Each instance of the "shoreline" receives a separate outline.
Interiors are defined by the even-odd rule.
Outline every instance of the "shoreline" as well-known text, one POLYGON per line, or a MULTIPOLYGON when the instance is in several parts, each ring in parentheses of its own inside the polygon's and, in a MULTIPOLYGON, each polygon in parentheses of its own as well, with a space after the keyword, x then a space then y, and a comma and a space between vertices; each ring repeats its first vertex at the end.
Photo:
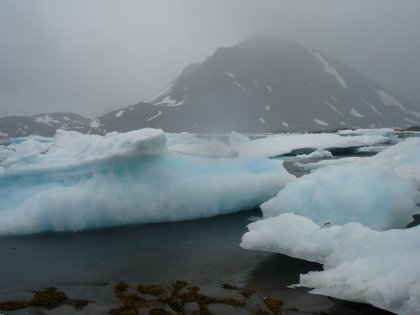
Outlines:
MULTIPOLYGON (((84 314, 115 314, 120 315, 143 314, 216 314, 228 314, 232 315, 249 314, 272 315, 281 314, 296 314, 300 315, 309 314, 364 314, 383 315, 394 314, 366 304, 345 301, 308 293, 309 289, 302 288, 292 289, 286 287, 268 290, 263 290, 254 286, 246 286, 240 287, 233 284, 190 283, 182 280, 178 280, 170 284, 147 284, 136 282, 125 283, 121 281, 111 284, 84 286, 66 286, 37 291, 42 293, 49 292, 38 299, 36 303, 32 302, 36 291, 28 292, 22 292, 8 299, 8 305, 19 305, 16 303, 25 303, 17 310, 6 309, 0 310, 8 314, 22 315, 27 314, 84 314)), ((1 299, 0 306, 5 302, 1 299)))

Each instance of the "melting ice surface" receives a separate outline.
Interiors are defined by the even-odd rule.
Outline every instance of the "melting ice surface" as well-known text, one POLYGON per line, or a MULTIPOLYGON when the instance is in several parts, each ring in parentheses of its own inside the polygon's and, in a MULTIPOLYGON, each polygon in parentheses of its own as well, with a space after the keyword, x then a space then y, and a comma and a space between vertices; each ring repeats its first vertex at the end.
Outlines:
POLYGON ((289 183, 272 199, 261 206, 265 219, 253 223, 248 226, 249 232, 243 235, 241 247, 250 249, 277 252, 303 259, 323 263, 325 271, 309 273, 301 276, 299 285, 315 288, 312 292, 349 300, 367 302, 376 306, 401 314, 418 314, 420 307, 420 247, 418 242, 420 238, 420 226, 409 229, 401 229, 411 221, 411 215, 420 212, 420 208, 415 206, 420 202, 420 138, 411 138, 386 149, 373 157, 357 158, 349 158, 342 162, 333 160, 316 163, 311 166, 314 172, 289 183), (321 168, 317 169, 316 164, 321 164, 321 168))
POLYGON ((270 218, 250 224, 248 233, 243 236, 241 246, 245 248, 282 253, 294 257, 317 262, 324 264, 324 270, 301 275, 299 285, 314 288, 313 293, 322 294, 348 300, 360 302, 366 302, 381 308, 400 314, 417 314, 420 307, 420 251, 418 241, 420 237, 420 226, 409 229, 400 230, 396 229, 381 232, 375 231, 358 223, 349 223, 343 226, 324 227, 317 224, 308 218, 287 213, 274 218, 270 218))
MULTIPOLYGON (((2 148, 3 155, 0 174, 0 234, 27 234, 45 231, 69 231, 125 224, 170 221, 201 218, 253 208, 276 194, 293 176, 286 172, 281 162, 262 158, 214 158, 191 156, 168 150, 164 131, 152 129, 143 129, 122 134, 110 133, 104 136, 84 135, 75 132, 59 131, 53 142, 41 143, 32 139, 9 147, 2 148)), ((179 139, 179 145, 186 140, 179 139)))

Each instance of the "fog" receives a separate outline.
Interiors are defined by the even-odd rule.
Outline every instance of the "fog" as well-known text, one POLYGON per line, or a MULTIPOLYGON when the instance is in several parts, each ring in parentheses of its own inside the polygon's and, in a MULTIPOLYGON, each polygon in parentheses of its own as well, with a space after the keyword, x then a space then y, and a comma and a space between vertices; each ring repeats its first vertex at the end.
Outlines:
POLYGON ((346 63, 416 104, 420 107, 420 1, 414 0, 253 0, 153 0, 148 1, 130 0, 70 0, 66 1, 48 0, 0 0, 0 116, 35 114, 41 112, 74 112, 90 117, 95 117, 110 110, 136 103, 153 95, 179 74, 189 63, 201 61, 221 46, 231 46, 248 37, 257 34, 287 38, 322 51, 346 63))

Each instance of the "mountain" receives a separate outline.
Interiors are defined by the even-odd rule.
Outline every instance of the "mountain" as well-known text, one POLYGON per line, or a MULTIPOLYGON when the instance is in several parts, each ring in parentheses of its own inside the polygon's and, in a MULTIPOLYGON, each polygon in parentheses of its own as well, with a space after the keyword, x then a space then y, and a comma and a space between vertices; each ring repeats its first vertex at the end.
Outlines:
POLYGON ((26 136, 34 134, 44 136, 53 136, 56 132, 57 129, 71 130, 85 132, 89 127, 91 120, 82 116, 70 113, 52 113, 48 114, 39 114, 31 116, 12 116, 0 118, 0 138, 5 137, 12 138, 26 136))
POLYGON ((403 98, 380 86, 364 75, 335 59, 315 50, 287 40, 278 40, 257 36, 244 41, 232 47, 217 49, 214 54, 199 64, 191 64, 160 93, 146 101, 101 116, 91 123, 89 131, 95 133, 104 133, 108 131, 125 131, 146 127, 162 128, 171 132, 185 131, 200 132, 228 132, 233 130, 241 132, 260 132, 325 130, 354 127, 406 127, 420 124, 420 110, 403 98))

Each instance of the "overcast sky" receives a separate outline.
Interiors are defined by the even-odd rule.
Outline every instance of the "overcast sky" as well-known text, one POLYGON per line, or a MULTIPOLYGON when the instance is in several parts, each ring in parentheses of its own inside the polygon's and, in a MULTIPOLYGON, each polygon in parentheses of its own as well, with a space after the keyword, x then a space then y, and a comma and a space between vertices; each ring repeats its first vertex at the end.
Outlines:
POLYGON ((134 104, 153 95, 173 79, 191 62, 198 62, 210 55, 220 46, 231 46, 248 37, 257 34, 287 38, 322 51, 348 64, 420 106, 420 0, 173 0, 0 0, 0 116, 33 114, 43 112, 74 112, 90 117, 94 117, 110 110, 134 104))

